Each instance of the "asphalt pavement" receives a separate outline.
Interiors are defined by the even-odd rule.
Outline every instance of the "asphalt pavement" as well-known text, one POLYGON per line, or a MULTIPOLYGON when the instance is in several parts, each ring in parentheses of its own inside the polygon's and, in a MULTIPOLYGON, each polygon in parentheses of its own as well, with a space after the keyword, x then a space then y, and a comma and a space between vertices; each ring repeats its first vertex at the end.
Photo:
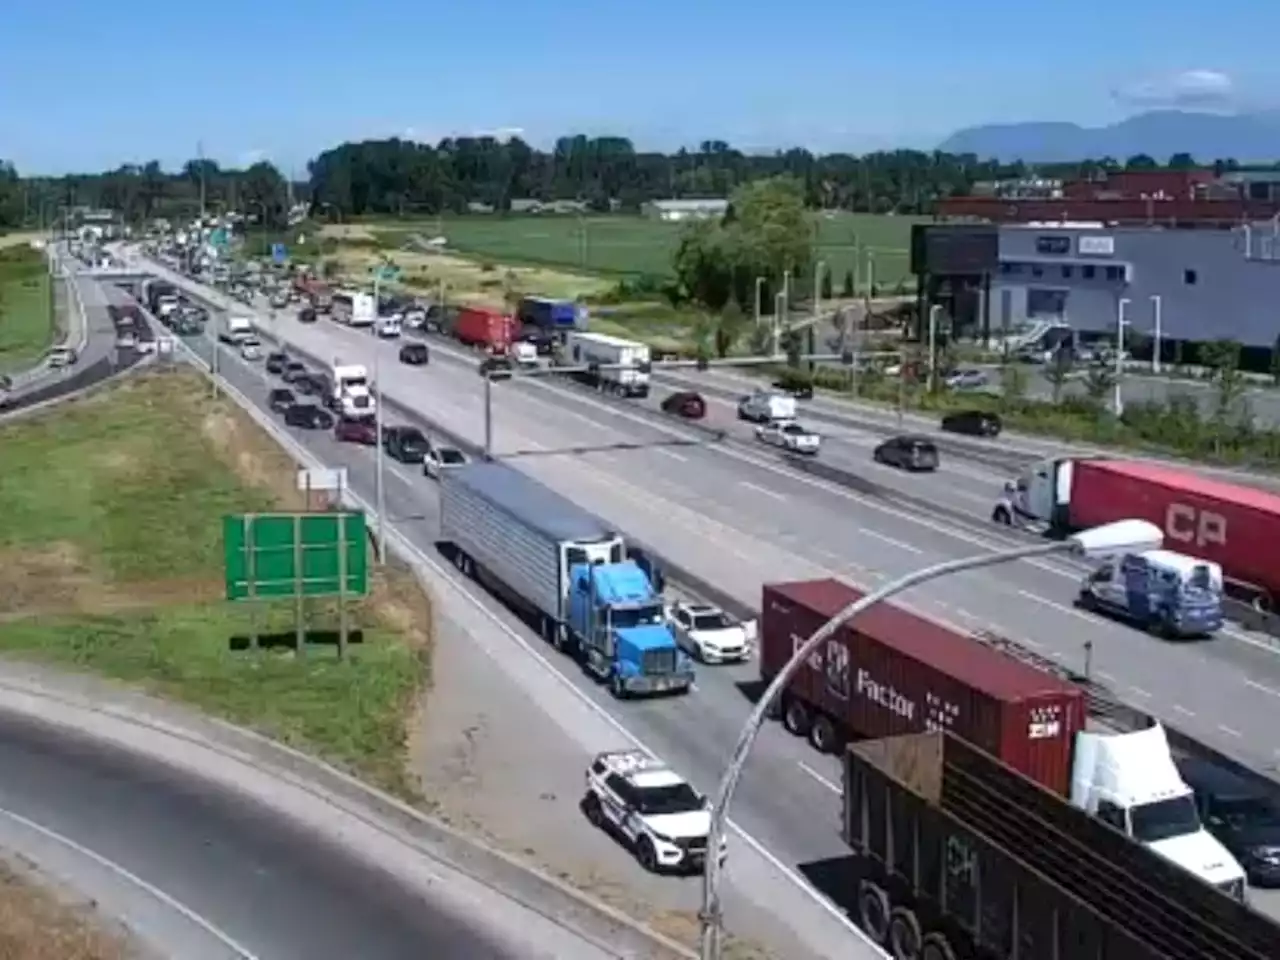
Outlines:
POLYGON ((101 908, 120 916, 159 955, 195 960, 231 958, 273 960, 418 960, 424 956, 479 960, 515 957, 488 942, 470 923, 443 911, 317 835, 300 829, 286 817, 235 794, 129 752, 15 715, 0 714, 0 846, 29 856, 71 886, 93 890, 101 908))
MULTIPOLYGON (((527 380, 494 387, 493 414, 496 452, 580 504, 650 543, 677 563, 751 606, 758 605, 761 582, 835 574, 867 588, 931 563, 1009 545, 1000 531, 978 531, 920 511, 912 512, 796 472, 742 444, 706 442, 706 434, 598 399, 573 385, 527 380)), ((910 605, 961 628, 993 630, 1082 668, 1085 640, 1093 642, 1092 671, 1131 702, 1229 754, 1268 770, 1276 763, 1273 729, 1280 718, 1280 663, 1267 645, 1229 637, 1207 644, 1174 646, 1070 606, 1082 569, 1071 563, 1036 561, 1007 566, 997 573, 954 576, 906 595, 910 605)), ((838 764, 772 728, 762 737, 736 800, 735 818, 788 864, 804 865, 833 854, 832 794, 838 794, 838 764)), ((316 358, 337 358, 379 367, 377 378, 389 398, 453 432, 478 439, 483 429, 482 389, 473 354, 433 342, 432 364, 425 368, 403 367, 396 360, 398 345, 325 322, 303 326, 289 316, 261 325, 316 358)), ((696 694, 678 701, 601 702, 650 745, 705 787, 717 775, 749 707, 741 688, 756 672, 749 666, 700 671, 696 694)), ((407 504, 387 490, 393 514, 423 528, 416 536, 429 539, 434 506, 415 475, 407 504)))

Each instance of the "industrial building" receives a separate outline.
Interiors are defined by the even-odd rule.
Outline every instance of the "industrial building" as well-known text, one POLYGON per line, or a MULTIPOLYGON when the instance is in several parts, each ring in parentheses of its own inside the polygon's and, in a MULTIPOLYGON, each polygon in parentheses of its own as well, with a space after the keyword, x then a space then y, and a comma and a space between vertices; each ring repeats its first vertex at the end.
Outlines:
POLYGON ((651 201, 643 205, 642 211, 646 216, 665 221, 675 222, 696 219, 717 219, 723 217, 728 209, 729 201, 725 199, 673 199, 667 200, 651 201))
POLYGON ((1121 315, 1131 328, 1152 339, 1158 334, 1164 342, 1200 343, 1220 339, 1234 340, 1245 346, 1271 350, 1280 334, 1280 223, 1269 221, 1226 230, 1196 230, 1057 224, 1000 225, 998 239, 998 268, 989 285, 991 331, 1030 329, 1042 324, 1064 324, 1081 333, 1114 336, 1121 315))

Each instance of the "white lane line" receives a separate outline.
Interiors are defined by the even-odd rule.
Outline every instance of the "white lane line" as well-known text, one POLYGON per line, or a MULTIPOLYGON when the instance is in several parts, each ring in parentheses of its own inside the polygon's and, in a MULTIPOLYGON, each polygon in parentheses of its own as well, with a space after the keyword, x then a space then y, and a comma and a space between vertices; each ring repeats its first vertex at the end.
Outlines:
POLYGON ((762 495, 772 498, 779 501, 786 501, 786 495, 746 480, 740 480, 737 485, 751 490, 762 495))
POLYGON ((1244 683, 1245 685, 1277 698, 1280 698, 1280 689, 1263 684, 1249 678, 1245 678, 1244 683))
POLYGON ((829 790, 838 794, 842 794, 842 788, 801 760, 798 764, 799 768, 810 777, 829 790))
POLYGON ((1189 716, 1195 716, 1195 712, 1179 704, 1173 704, 1172 709, 1183 715, 1189 716))
POLYGON ((1238 737, 1242 736, 1241 732, 1227 725, 1219 724, 1218 729, 1229 736, 1238 737))
POLYGON ((1153 698, 1153 694, 1143 688, 1131 685, 1129 688, 1132 693, 1140 697, 1140 698, 1149 699, 1153 698))
POLYGON ((905 551, 915 554, 923 553, 920 549, 908 543, 904 542, 867 528, 858 528, 857 532, 861 535, 866 536, 905 551))
POLYGON ((1066 613, 1083 620, 1093 626, 1097 626, 1097 622, 1094 618, 1071 606, 1046 598, 1042 597, 1035 593, 1020 588, 1017 592, 1019 596, 1055 610, 1066 613))
POLYGON ((688 462, 688 458, 671 450, 660 447, 653 448, 653 450, 658 453, 673 460, 684 463, 684 462, 688 462))
POLYGON ((1109 683, 1116 683, 1118 679, 1114 674, 1100 670, 1094 671, 1096 676, 1109 683))
POLYGON ((41 836, 58 844, 91 861, 141 890, 213 937, 243 960, 259 960, 256 955, 195 911, 169 894, 130 871, 125 867, 68 837, 7 809, 0 808, 0 815, 41 836))

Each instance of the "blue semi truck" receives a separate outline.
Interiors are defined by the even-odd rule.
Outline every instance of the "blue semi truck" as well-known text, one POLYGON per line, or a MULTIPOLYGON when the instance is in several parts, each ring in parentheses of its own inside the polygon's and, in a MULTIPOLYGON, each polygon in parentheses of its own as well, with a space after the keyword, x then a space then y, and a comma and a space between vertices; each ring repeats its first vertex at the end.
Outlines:
POLYGON ((662 595, 652 586, 650 561, 630 559, 622 536, 556 493, 503 463, 475 463, 441 472, 440 537, 450 548, 458 568, 520 611, 547 641, 579 661, 587 672, 606 684, 615 697, 688 692, 694 681, 693 665, 677 644, 666 618, 662 595))

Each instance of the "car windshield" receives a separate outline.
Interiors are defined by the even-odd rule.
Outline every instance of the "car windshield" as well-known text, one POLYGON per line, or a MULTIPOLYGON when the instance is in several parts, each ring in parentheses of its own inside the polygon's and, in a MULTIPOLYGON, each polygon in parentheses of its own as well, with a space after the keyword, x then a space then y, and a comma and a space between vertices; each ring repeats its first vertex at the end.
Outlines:
POLYGON ((1213 812, 1229 824, 1241 826, 1280 825, 1280 812, 1263 797, 1245 797, 1214 803, 1213 812))
POLYGON ((276 400, 284 402, 290 402, 294 399, 292 393, 288 391, 277 391, 273 394, 276 400))
POLYGON ((646 625, 661 624, 665 622, 665 612, 662 606, 657 604, 651 605, 646 604, 633 606, 612 608, 610 612, 610 623, 615 628, 626 628, 646 625))
POLYGON ((803 435, 808 432, 800 425, 793 423, 782 426, 782 432, 792 435, 803 435))
POLYGON ((460 464, 465 462, 465 458, 461 452, 452 448, 440 448, 437 451, 439 461, 446 464, 460 464))
POLYGON ((645 815, 655 815, 674 814, 701 810, 704 806, 703 798, 687 783, 641 788, 636 789, 636 804, 640 812, 645 815))
POLYGON ((400 437, 403 444, 407 446, 422 448, 428 444, 426 438, 422 433, 416 429, 411 428, 402 431, 400 437))
POLYGON ((289 362, 286 368, 291 371, 301 372, 305 370, 305 366, 299 362, 289 362))
POLYGON ((1132 832, 1135 839, 1143 843, 1152 843, 1198 831, 1202 827, 1192 796, 1186 795, 1134 806, 1131 811, 1132 832))
POLYGON ((712 631, 730 629, 736 626, 733 620, 722 612, 695 614, 692 619, 693 630, 712 631))

